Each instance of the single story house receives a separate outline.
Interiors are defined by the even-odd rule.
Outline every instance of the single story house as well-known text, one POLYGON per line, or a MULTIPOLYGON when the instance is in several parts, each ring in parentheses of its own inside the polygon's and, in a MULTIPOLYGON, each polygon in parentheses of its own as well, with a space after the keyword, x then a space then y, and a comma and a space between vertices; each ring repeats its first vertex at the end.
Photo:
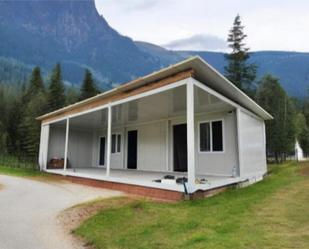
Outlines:
POLYGON ((252 183, 261 180, 267 171, 265 141, 265 120, 272 119, 272 116, 207 63, 199 57, 192 57, 181 62, 145 76, 88 99, 38 117, 41 122, 41 135, 39 161, 41 170, 51 173, 64 175, 69 178, 97 185, 159 197, 177 199, 185 193, 190 194, 216 189, 235 184, 246 182, 252 183), (63 165, 57 168, 50 163, 56 158, 62 159, 63 165))

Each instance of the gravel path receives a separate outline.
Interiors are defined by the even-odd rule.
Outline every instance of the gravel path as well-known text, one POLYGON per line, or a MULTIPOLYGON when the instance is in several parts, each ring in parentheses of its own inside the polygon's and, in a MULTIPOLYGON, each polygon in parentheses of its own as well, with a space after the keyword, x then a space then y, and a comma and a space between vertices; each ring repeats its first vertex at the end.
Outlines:
POLYGON ((32 180, 24 178, 7 176, 0 175, 0 184, 4 186, 0 191, 0 249, 78 249, 83 247, 69 234, 69 231, 65 231, 62 225, 57 218, 59 212, 76 204, 92 200, 92 199, 110 197, 122 195, 121 192, 84 186, 65 182, 59 182, 51 181, 45 182, 32 180))

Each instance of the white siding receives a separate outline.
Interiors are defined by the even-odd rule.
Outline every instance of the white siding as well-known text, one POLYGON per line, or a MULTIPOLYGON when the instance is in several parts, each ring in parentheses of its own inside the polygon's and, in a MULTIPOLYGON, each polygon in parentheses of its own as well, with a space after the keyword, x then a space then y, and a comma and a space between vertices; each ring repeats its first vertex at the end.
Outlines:
POLYGON ((48 152, 48 161, 52 158, 64 158, 65 142, 65 128, 56 127, 50 126, 50 130, 48 152))
POLYGON ((70 127, 69 134, 68 153, 68 157, 69 163, 68 167, 72 167, 76 168, 81 167, 91 167, 92 165, 92 143, 93 137, 92 133, 87 131, 81 130, 75 130, 71 128, 70 127))
POLYGON ((230 113, 222 113, 210 114, 196 117, 196 127, 195 131, 196 141, 196 174, 231 176, 235 174, 235 170, 238 168, 237 147, 236 126, 236 122, 235 111, 230 113), (223 152, 199 152, 199 122, 207 121, 211 121, 214 120, 223 120, 223 152))
POLYGON ((265 141, 264 126, 264 121, 250 115, 242 111, 239 111, 239 121, 238 119, 239 127, 239 132, 240 152, 241 176, 259 175, 266 173, 267 169, 266 160, 265 141))
POLYGON ((48 156, 48 150, 49 132, 49 125, 42 125, 41 128, 40 146, 39 157, 39 165, 41 170, 45 170, 46 168, 48 156))
POLYGON ((166 169, 166 127, 166 122, 162 122, 158 123, 155 123, 138 127, 138 161, 137 165, 138 169, 142 170, 161 171, 165 171, 166 169))

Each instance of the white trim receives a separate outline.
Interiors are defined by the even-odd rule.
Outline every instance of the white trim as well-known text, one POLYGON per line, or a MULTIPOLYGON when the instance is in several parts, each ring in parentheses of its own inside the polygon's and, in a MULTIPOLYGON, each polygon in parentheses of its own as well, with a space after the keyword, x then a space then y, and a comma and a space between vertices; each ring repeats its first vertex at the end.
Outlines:
POLYGON ((239 173, 238 171, 239 177, 242 177, 243 173, 242 152, 241 135, 240 132, 241 128, 240 119, 240 112, 241 112, 240 108, 237 108, 236 111, 236 117, 237 135, 237 141, 238 157, 238 161, 239 173))
POLYGON ((225 154, 225 122, 224 118, 219 118, 221 119, 208 119, 200 121, 197 123, 198 127, 198 153, 201 154, 225 154), (204 124, 202 123, 209 123, 210 125, 210 151, 201 151, 200 144, 200 124, 204 124), (213 133, 212 124, 213 122, 217 122, 220 121, 222 122, 222 151, 213 151, 213 139, 212 135, 213 133))
POLYGON ((72 118, 97 111, 107 108, 110 106, 120 105, 121 104, 135 100, 152 95, 166 91, 170 90, 177 87, 184 86, 187 82, 189 78, 187 78, 168 85, 151 90, 132 96, 113 102, 99 106, 95 108, 90 109, 73 114, 67 115, 63 117, 50 121, 46 122, 45 123, 43 119, 43 124, 45 125, 55 123, 66 119, 67 118, 72 118))
MULTIPOLYGON (((115 135, 115 140, 116 138, 115 145, 115 152, 112 152, 112 147, 111 150, 111 154, 114 155, 118 155, 122 153, 122 142, 123 138, 122 137, 122 133, 120 132, 112 132, 111 136, 115 135), (120 149, 119 153, 117 150, 118 146, 118 135, 120 135, 120 149)), ((112 138, 111 141, 112 143, 112 138)))
POLYGON ((195 188, 195 181, 196 177, 195 172, 195 136, 194 105, 194 85, 192 81, 188 81, 187 86, 186 92, 187 96, 187 151, 188 155, 187 157, 188 165, 187 169, 188 177, 188 192, 192 194, 195 188))
POLYGON ((66 120, 66 128, 65 143, 64 159, 64 172, 66 175, 67 167, 67 162, 68 148, 69 132, 69 126, 70 120, 68 117, 66 120))
POLYGON ((106 166, 106 176, 109 177, 110 175, 111 156, 111 136, 112 116, 112 108, 110 104, 108 107, 108 112, 107 129, 107 145, 106 166))
POLYGON ((98 167, 101 168, 105 168, 106 164, 105 160, 106 162, 106 135, 99 135, 98 140, 98 149, 99 147, 98 154, 98 167), (100 163, 100 158, 101 154, 100 156, 101 144, 101 138, 105 138, 105 148, 104 163, 102 166, 100 163))
MULTIPOLYGON (((171 124, 171 161, 172 167, 171 165, 171 170, 168 171, 171 172, 178 172, 180 171, 175 171, 174 154, 174 127, 180 125, 185 125, 183 124, 187 125, 187 122, 185 121, 176 121, 175 123, 171 124)), ((188 169, 188 164, 187 166, 187 171, 182 173, 187 173, 188 169)))
POLYGON ((166 155, 166 159, 165 157, 166 163, 165 168, 168 172, 169 170, 169 119, 168 121, 167 119, 165 128, 166 130, 166 139, 165 137, 166 141, 165 139, 166 153, 165 151, 166 155))
POLYGON ((236 103, 219 93, 207 86, 193 78, 189 78, 193 81, 194 85, 198 87, 212 95, 229 104, 236 108, 240 108, 243 111, 247 113, 253 117, 254 117, 259 120, 263 120, 263 119, 257 116, 257 115, 243 107, 236 103))

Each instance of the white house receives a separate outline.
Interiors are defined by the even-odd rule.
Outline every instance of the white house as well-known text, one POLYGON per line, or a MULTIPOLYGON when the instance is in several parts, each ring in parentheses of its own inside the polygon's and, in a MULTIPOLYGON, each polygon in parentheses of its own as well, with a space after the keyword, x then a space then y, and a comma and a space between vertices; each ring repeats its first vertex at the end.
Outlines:
POLYGON ((42 123, 39 162, 41 169, 47 172, 65 175, 72 179, 87 179, 103 186, 121 189, 134 189, 152 196, 169 195, 177 198, 184 193, 193 194, 247 181, 251 183, 262 179, 267 170, 266 159, 264 120, 272 119, 272 116, 208 64, 199 57, 193 57, 130 82, 91 98, 38 117, 42 123), (63 168, 58 169, 46 167, 52 158, 65 158, 63 168), (182 177, 186 177, 185 185, 182 177))

